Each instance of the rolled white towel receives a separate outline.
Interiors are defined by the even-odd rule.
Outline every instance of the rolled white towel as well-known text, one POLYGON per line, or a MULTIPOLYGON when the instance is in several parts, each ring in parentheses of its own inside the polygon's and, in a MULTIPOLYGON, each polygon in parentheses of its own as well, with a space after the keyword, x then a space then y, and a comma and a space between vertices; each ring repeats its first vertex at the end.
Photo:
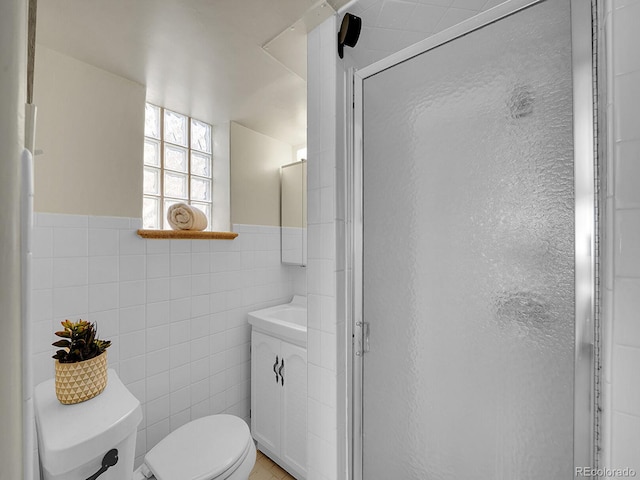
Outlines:
POLYGON ((192 230, 201 231, 205 229, 208 223, 205 213, 195 207, 182 203, 178 203, 169 207, 167 215, 167 219, 171 227, 175 230, 192 230))

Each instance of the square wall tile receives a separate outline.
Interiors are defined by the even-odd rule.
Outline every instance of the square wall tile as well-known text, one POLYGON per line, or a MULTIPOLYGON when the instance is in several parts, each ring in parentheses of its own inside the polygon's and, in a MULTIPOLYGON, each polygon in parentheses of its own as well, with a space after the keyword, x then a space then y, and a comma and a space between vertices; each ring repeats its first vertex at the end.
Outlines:
MULTIPOLYGON (((190 368, 187 362, 187 364, 171 369, 170 374, 170 383, 171 391, 174 392, 180 389, 184 389, 190 385, 190 368)), ((188 362, 188 355, 187 360, 188 362)))
POLYGON ((638 382, 640 369, 640 348, 621 346, 614 346, 613 359, 614 368, 612 386, 612 398, 614 411, 634 415, 640 417, 640 380, 638 382))
POLYGON ((88 284, 88 257, 64 257, 62 258, 53 258, 53 287, 61 287, 80 286, 88 284))
POLYGON ((136 281, 131 281, 119 282, 119 299, 120 307, 126 307, 145 304, 146 302, 145 294, 146 282, 142 280, 138 280, 136 281))
POLYGON ((119 335, 118 339, 120 355, 120 361, 135 357, 146 352, 146 339, 145 330, 119 335))
POLYGON ((191 240, 170 240, 170 251, 172 254, 179 253, 191 253, 191 240))
POLYGON ((32 293, 31 320, 35 322, 47 320, 51 320, 53 317, 53 289, 44 289, 42 290, 34 290, 32 293))
MULTIPOLYGON (((119 334, 119 310, 115 309, 110 310, 90 313, 88 320, 95 323, 98 329, 99 337, 103 337, 107 339, 116 340, 112 337, 117 337, 119 334)), ((113 346, 109 349, 111 350, 113 346)))
MULTIPOLYGON (((195 314, 191 319, 190 332, 190 336, 191 340, 207 337, 208 338, 210 331, 210 315, 195 316, 195 314)), ((208 307, 208 301, 207 303, 207 309, 208 307)))
POLYGON ((191 275, 182 275, 184 276, 172 277, 170 279, 170 287, 171 299, 179 299, 191 296, 191 275))
POLYGON ((615 47, 613 61, 613 69, 615 74, 622 74, 636 71, 640 71, 640 60, 635 47, 640 44, 640 32, 637 27, 637 19, 640 18, 640 1, 639 3, 631 4, 622 9, 616 10, 614 14, 613 43, 615 47))
POLYGON ((49 213, 37 213, 37 223, 41 226, 51 226, 63 228, 88 228, 88 217, 84 215, 49 213))
POLYGON ((209 273, 210 263, 210 255, 207 251, 206 253, 191 253, 191 273, 198 274, 209 273))
POLYGON ((125 229, 129 228, 131 219, 126 217, 95 216, 88 216, 88 224, 89 228, 117 229, 125 229))
POLYGON ((172 253, 170 256, 170 267, 172 276, 189 275, 191 274, 191 254, 187 253, 172 253))
POLYGON ((170 393, 170 383, 169 379, 170 377, 169 372, 164 372, 159 374, 151 376, 146 378, 146 394, 147 402, 161 397, 170 393))
POLYGON ((32 241, 32 250, 33 258, 48 258, 53 257, 53 228, 49 227, 36 227, 33 228, 32 241))
MULTIPOLYGON (((146 355, 146 377, 151 376, 166 372, 170 370, 170 352, 168 348, 164 348, 166 349, 162 349, 149 352, 146 355)), ((147 344, 149 343, 149 339, 147 337, 147 344)))
POLYGON ((119 377, 125 385, 139 381, 144 380, 146 375, 145 368, 145 355, 140 355, 135 357, 120 361, 119 377))
POLYGON ((118 308, 118 295, 119 287, 117 283, 109 283, 105 284, 89 285, 89 312, 95 312, 109 310, 118 308))
POLYGON ((118 256, 90 256, 88 259, 88 268, 89 284, 97 284, 114 282, 118 281, 118 256))
POLYGON ((163 303, 171 299, 170 290, 170 279, 168 278, 162 278, 148 279, 146 282, 146 300, 147 304, 150 304, 158 302, 163 303))
POLYGON ((127 281, 144 280, 146 276, 146 255, 129 255, 127 256, 120 257, 119 266, 119 281, 127 281))
POLYGON ((144 330, 146 325, 146 314, 144 304, 139 306, 129 307, 120 309, 119 316, 120 327, 119 330, 121 334, 144 330))
POLYGON ((55 318, 61 317, 74 316, 85 314, 88 310, 89 305, 88 298, 88 286, 74 286, 76 287, 54 288, 53 291, 53 314, 55 318))
POLYGON ((148 449, 152 448, 161 440, 167 436, 170 431, 170 421, 168 418, 146 428, 146 445, 148 449))
POLYGON ((209 380, 208 378, 199 382, 192 384, 190 388, 191 404, 192 406, 209 399, 209 380))
POLYGON ((142 255, 146 253, 146 241, 137 235, 136 230, 119 230, 119 255, 142 255))
MULTIPOLYGON (((191 419, 194 420, 201 418, 210 414, 210 404, 209 399, 206 399, 194 405, 191 408, 191 419)), ((236 415, 239 416, 243 418, 241 415, 236 415)))
POLYGON ((147 255, 164 254, 169 254, 171 251, 170 242, 166 241, 161 241, 147 240, 145 246, 147 255))
POLYGON ((56 257, 83 257, 88 255, 88 232, 86 228, 54 228, 53 233, 53 255, 56 257))
POLYGON ((146 320, 147 328, 151 328, 157 326, 164 325, 168 324, 170 320, 169 313, 170 303, 167 301, 163 302, 153 303, 148 303, 146 306, 146 320))
POLYGON ((88 231, 88 253, 92 256, 101 256, 105 255, 110 256, 118 255, 119 237, 119 230, 115 229, 97 228, 90 228, 88 231))
POLYGON ((190 375, 191 383, 196 383, 205 379, 209 377, 209 362, 208 358, 205 358, 193 361, 192 361, 190 365, 190 375))
POLYGON ((171 425, 171 429, 172 431, 189 422, 191 419, 190 409, 187 409, 170 416, 171 425))
MULTIPOLYGON (((616 143, 615 152, 615 188, 616 196, 615 200, 617 208, 640 208, 640 188, 637 186, 640 181, 640 140, 636 140, 616 143)), ((640 131, 640 118, 637 127, 640 131)))
POLYGON ((615 141, 624 141, 640 139, 640 71, 617 76, 614 80, 614 91, 615 101, 614 116, 614 129, 615 141))
POLYGON ((640 277, 640 209, 638 210, 616 210, 616 233, 615 272, 616 276, 631 277, 640 277))
POLYGON ((170 325, 160 325, 162 326, 151 327, 146 329, 146 348, 147 352, 153 352, 161 350, 166 351, 171 344, 170 337, 170 325))
POLYGON ((165 395, 158 398, 147 402, 146 407, 146 416, 148 425, 153 425, 157 423, 170 417, 170 395, 165 395))
POLYGON ((612 422, 612 442, 611 467, 628 468, 640 472, 640 417, 627 415, 622 413, 614 412, 612 422))
POLYGON ((204 295, 210 292, 210 274, 191 274, 191 295, 204 295))
POLYGON ((640 348, 640 279, 622 278, 616 279, 614 296, 615 322, 613 326, 614 334, 614 340, 617 345, 625 345, 640 348))
POLYGON ((190 395, 190 388, 186 387, 179 390, 175 391, 171 393, 171 414, 175 414, 190 408, 191 404, 190 395))
MULTIPOLYGON (((188 342, 190 339, 190 316, 189 314, 185 320, 179 320, 172 318, 172 322, 170 324, 170 332, 171 344, 174 345, 181 343, 188 342)), ((172 306, 175 305, 176 302, 172 302, 172 306)))

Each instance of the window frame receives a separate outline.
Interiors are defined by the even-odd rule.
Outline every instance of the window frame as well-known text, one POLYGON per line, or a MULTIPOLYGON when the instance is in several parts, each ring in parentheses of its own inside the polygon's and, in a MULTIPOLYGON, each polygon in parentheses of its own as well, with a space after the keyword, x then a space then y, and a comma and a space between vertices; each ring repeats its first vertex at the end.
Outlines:
POLYGON ((146 155, 143 155, 143 229, 172 230, 166 218, 165 202, 184 203, 191 205, 204 211, 207 218, 207 227, 205 231, 212 231, 214 175, 213 174, 213 139, 214 129, 213 125, 190 116, 149 102, 145 102, 145 117, 144 144, 148 140, 157 145, 158 163, 154 165, 146 162, 146 155), (186 138, 183 145, 166 139, 165 126, 165 120, 166 112, 178 115, 186 120, 186 126, 185 130, 186 138), (187 198, 181 199, 174 196, 166 195, 165 186, 165 176, 167 172, 186 176, 186 193, 187 198), (186 151, 186 171, 181 171, 166 167, 165 151, 167 146, 181 149, 186 151), (209 140, 208 151, 193 148, 192 133, 193 122, 197 122, 209 128, 209 140), (149 198, 157 201, 156 213, 158 217, 158 225, 154 227, 144 225, 145 215, 144 201, 149 198), (192 173, 192 158, 194 154, 209 157, 209 177, 192 173), (202 179, 209 182, 209 200, 201 200, 192 198, 192 182, 194 180, 202 179), (147 106, 154 108, 158 113, 158 138, 148 135, 146 127, 147 113, 147 106), (144 175, 147 168, 157 171, 159 176, 158 181, 158 194, 148 193, 145 188, 144 175))

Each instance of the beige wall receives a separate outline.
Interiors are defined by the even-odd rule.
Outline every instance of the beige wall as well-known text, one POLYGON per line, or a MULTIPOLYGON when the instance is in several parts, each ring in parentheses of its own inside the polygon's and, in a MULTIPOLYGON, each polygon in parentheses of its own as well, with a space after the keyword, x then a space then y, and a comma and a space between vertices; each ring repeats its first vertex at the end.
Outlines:
POLYGON ((42 212, 133 217, 142 217, 142 176, 145 87, 42 46, 38 44, 36 54, 34 102, 38 107, 36 148, 44 151, 35 160, 35 210, 42 212))
POLYGON ((291 162, 292 146, 249 129, 232 121, 230 131, 231 185, 231 224, 280 225, 280 167, 291 162))

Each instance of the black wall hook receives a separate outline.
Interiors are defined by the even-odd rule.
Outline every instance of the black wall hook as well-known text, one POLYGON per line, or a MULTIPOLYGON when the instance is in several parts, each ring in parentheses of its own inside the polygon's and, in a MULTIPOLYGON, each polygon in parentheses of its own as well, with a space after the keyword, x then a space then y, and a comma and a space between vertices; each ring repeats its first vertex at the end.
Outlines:
POLYGON ((346 13, 343 18, 340 29, 338 33, 338 54, 340 58, 343 58, 344 52, 344 46, 355 47, 358 41, 361 31, 362 21, 360 17, 349 13, 346 13))

